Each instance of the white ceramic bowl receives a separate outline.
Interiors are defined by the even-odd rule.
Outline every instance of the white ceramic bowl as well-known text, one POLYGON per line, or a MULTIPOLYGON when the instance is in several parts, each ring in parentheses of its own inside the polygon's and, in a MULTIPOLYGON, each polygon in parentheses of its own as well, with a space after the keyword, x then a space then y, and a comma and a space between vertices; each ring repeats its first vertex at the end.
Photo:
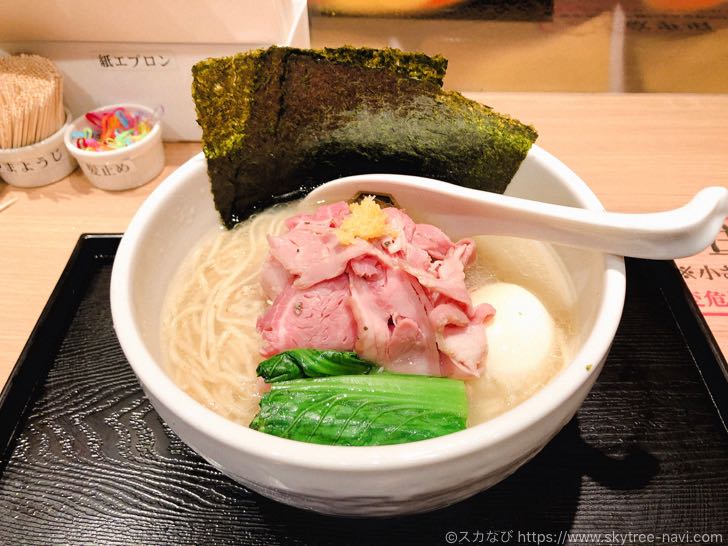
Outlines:
MULTIPOLYGON (((465 499, 499 482, 531 458, 573 417, 601 370, 621 316, 625 291, 623 258, 563 247, 555 247, 568 269, 577 292, 577 350, 571 363, 530 399, 486 423, 443 437, 414 443, 379 447, 342 447, 308 444, 267 435, 230 422, 196 402, 173 383, 160 364, 160 309, 169 281, 194 242, 220 222, 211 200, 205 158, 200 154, 179 168, 158 187, 137 212, 118 248, 111 281, 111 303, 114 325, 122 347, 153 406, 177 435, 219 470, 253 490, 278 501, 324 513, 361 516, 381 516, 429 511, 465 499)), ((586 184, 556 158, 534 146, 508 188, 507 194, 598 210, 603 208, 586 184)))
MULTIPOLYGON (((95 186, 103 190, 120 191, 138 187, 154 179, 162 170, 165 164, 161 125, 157 119, 150 132, 140 140, 126 147, 107 151, 95 151, 83 150, 77 147, 71 135, 75 131, 92 127, 85 115, 76 118, 65 131, 63 139, 66 148, 76 159, 88 180, 95 186)), ((142 105, 122 103, 102 107, 95 110, 97 112, 111 110, 122 107, 133 113, 143 113, 152 118, 155 113, 152 109, 142 105)))

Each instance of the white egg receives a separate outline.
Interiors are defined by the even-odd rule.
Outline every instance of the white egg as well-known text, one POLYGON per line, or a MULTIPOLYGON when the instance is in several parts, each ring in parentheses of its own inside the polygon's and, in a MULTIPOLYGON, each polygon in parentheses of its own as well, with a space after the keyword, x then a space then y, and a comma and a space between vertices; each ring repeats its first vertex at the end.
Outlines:
POLYGON ((497 282, 480 287, 471 293, 473 304, 490 303, 496 310, 495 316, 487 322, 488 350, 483 369, 486 378, 496 381, 509 390, 523 389, 526 385, 542 382, 545 375, 549 374, 552 366, 552 357, 557 345, 557 334, 555 322, 540 300, 532 293, 519 285, 501 282, 497 282))

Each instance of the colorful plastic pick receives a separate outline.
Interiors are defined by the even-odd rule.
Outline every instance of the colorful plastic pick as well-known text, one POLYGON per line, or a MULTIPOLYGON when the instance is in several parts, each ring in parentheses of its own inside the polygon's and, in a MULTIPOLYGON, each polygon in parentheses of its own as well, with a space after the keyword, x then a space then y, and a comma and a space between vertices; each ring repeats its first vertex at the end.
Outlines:
POLYGON ((71 136, 79 149, 90 151, 106 151, 115 150, 126 147, 144 138, 152 129, 154 122, 149 116, 143 113, 134 114, 122 106, 104 111, 89 112, 85 116, 91 127, 87 127, 82 130, 72 131, 71 136))

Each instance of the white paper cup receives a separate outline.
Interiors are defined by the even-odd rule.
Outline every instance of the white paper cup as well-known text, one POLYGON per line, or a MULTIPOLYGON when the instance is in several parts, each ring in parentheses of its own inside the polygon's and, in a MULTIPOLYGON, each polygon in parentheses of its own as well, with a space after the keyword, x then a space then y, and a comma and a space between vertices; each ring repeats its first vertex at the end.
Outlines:
MULTIPOLYGON (((158 120, 154 123, 152 130, 141 140, 129 146, 115 150, 99 152, 79 149, 75 144, 75 140, 70 135, 75 131, 92 127, 84 115, 75 120, 66 130, 64 138, 66 148, 77 160, 85 175, 93 185, 102 189, 116 191, 134 188, 149 182, 159 174, 164 166, 164 151, 162 141, 161 126, 158 120)), ((104 111, 122 107, 134 113, 143 112, 151 118, 154 114, 150 108, 135 104, 116 104, 100 108, 94 111, 104 111)))
POLYGON ((0 149, 0 178, 11 185, 26 188, 42 186, 55 182, 69 175, 77 166, 76 161, 66 148, 63 141, 65 132, 70 125, 71 113, 66 109, 66 117, 64 125, 56 132, 47 138, 34 144, 18 148, 8 149, 0 149))

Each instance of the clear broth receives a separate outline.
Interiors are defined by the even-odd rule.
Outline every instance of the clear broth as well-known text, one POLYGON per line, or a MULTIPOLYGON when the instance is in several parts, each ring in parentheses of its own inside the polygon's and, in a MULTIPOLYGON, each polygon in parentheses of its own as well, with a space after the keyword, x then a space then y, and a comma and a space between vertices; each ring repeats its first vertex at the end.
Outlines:
MULTIPOLYGON (((238 225, 232 230, 215 229, 200 240, 184 260, 167 292, 162 315, 162 351, 166 370, 176 384, 196 400, 224 417, 247 426, 258 411, 259 399, 256 368, 262 357, 258 354, 261 341, 256 329, 256 320, 271 302, 267 301, 259 285, 258 272, 268 253, 267 235, 283 232, 285 218, 301 210, 301 203, 292 203, 267 210, 238 225)), ((484 422, 525 400, 550 380, 569 360, 571 353, 571 331, 574 293, 564 267, 554 250, 544 243, 510 238, 483 236, 475 238, 478 248, 477 259, 466 269, 466 284, 471 291, 487 283, 506 282, 522 285, 538 297, 555 320, 557 327, 557 342, 547 364, 520 385, 501 384, 488 375, 486 364, 482 377, 466 382, 470 402, 469 427, 484 422)))

